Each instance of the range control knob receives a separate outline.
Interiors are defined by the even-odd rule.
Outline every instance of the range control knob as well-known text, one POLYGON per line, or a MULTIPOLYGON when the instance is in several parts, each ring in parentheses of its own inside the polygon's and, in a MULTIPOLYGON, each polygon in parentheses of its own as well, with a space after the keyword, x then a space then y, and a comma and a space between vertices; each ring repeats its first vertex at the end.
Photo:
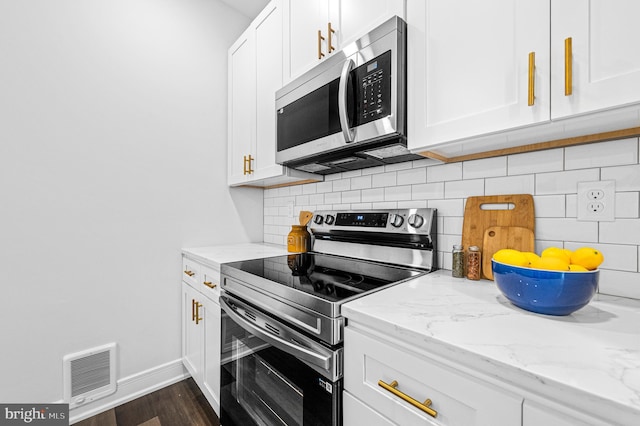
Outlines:
POLYGON ((389 224, 396 228, 400 227, 403 224, 404 220, 402 216, 397 214, 390 214, 389 219, 389 224))
POLYGON ((323 216, 321 215, 316 215, 313 220, 315 224, 317 224, 319 225, 323 223, 323 216))
POLYGON ((408 224, 414 228, 420 228, 424 223, 424 218, 421 216, 417 214, 413 214, 409 216, 408 220, 408 224))
POLYGON ((332 225, 334 223, 335 217, 332 215, 327 215, 325 219, 325 223, 328 225, 332 225))

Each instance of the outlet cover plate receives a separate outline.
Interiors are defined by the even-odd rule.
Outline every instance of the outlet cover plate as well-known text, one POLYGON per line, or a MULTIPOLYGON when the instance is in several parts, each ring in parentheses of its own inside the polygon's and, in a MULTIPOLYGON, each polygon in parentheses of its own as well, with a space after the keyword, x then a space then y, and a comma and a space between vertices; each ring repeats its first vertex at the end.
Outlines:
POLYGON ((577 192, 577 221, 615 221, 615 180, 605 180, 603 181, 579 182, 577 192))

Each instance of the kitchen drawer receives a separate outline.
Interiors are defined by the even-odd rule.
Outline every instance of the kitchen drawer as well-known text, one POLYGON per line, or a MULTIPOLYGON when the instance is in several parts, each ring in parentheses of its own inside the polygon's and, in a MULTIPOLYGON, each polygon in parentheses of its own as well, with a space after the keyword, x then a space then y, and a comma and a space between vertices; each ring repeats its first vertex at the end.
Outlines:
POLYGON ((195 288, 197 288, 198 284, 201 280, 201 275, 200 271, 202 267, 202 265, 184 256, 183 255, 182 270, 182 280, 190 284, 195 288))
POLYGON ((423 356, 359 331, 347 326, 345 330, 344 349, 345 358, 344 375, 345 389, 368 406, 372 407, 385 417, 400 425, 420 424, 425 425, 468 426, 478 425, 507 426, 520 425, 522 413, 522 398, 481 380, 465 375, 460 371, 423 356), (428 398, 432 401, 431 408, 438 413, 435 419, 379 385, 380 380, 388 384, 397 382, 396 389, 421 403, 428 398))
POLYGON ((197 289, 200 291, 213 301, 218 304, 220 303, 218 301, 220 293, 220 271, 217 269, 202 265, 200 267, 200 278, 197 284, 197 289))

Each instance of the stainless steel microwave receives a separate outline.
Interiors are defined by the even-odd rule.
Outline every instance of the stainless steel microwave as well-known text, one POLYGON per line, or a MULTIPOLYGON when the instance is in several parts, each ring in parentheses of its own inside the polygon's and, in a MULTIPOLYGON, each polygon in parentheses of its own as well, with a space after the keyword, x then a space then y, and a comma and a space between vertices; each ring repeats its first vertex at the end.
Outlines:
POLYGON ((406 24, 400 17, 393 17, 375 29, 323 61, 306 73, 286 85, 276 93, 277 144, 276 161, 291 168, 321 174, 327 174, 422 158, 409 152, 406 147, 406 24))

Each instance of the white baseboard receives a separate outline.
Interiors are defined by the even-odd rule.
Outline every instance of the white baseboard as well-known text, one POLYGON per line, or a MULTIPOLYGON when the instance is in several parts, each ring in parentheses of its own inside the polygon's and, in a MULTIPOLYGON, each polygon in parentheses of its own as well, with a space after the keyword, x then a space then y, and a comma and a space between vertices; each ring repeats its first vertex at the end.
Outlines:
POLYGON ((186 378, 190 376, 188 372, 183 366, 182 359, 179 359, 132 375, 121 379, 117 381, 117 389, 115 393, 99 400, 71 410, 69 422, 73 424, 80 421, 116 407, 139 397, 150 393, 170 385, 186 378))

